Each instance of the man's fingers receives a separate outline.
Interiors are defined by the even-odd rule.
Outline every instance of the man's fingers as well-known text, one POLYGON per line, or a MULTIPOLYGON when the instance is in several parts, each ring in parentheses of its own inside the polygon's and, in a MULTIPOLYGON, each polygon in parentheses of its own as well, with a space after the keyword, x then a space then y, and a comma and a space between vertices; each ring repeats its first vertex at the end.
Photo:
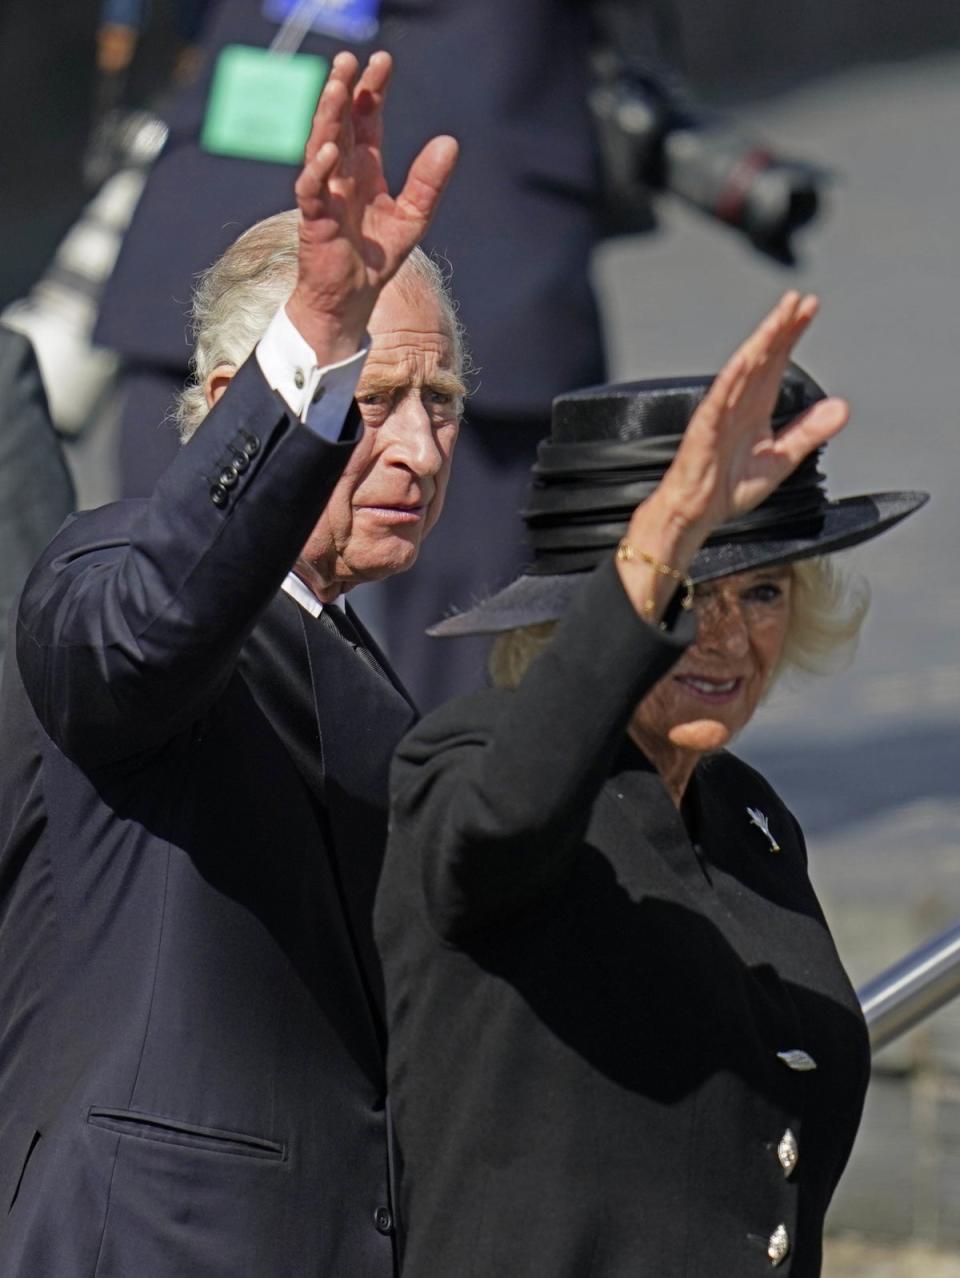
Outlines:
POLYGON ((454 170, 459 152, 459 145, 453 137, 441 135, 427 143, 412 163, 405 184, 396 201, 396 207, 403 216, 419 227, 418 238, 431 220, 440 198, 454 170))
POLYGON ((353 93, 353 119, 356 144, 381 149, 383 134, 383 109, 393 65, 390 55, 382 51, 372 54, 353 93))
POLYGON ((320 149, 300 174, 294 188, 297 202, 304 217, 312 220, 326 213, 327 185, 337 167, 340 158, 338 146, 333 141, 327 141, 320 149))
MULTIPOLYGON (((328 142, 337 142, 341 136, 343 116, 350 102, 350 91, 342 78, 331 73, 320 96, 304 151, 304 166, 308 167, 324 144, 328 142)), ((353 55, 342 55, 351 59, 353 55)))

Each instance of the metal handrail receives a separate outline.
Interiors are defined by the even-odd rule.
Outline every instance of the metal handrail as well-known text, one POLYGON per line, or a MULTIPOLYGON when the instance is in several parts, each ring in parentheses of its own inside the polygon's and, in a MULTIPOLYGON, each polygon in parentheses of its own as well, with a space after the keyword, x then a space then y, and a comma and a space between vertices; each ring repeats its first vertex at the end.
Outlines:
POLYGON ((960 994, 960 919, 950 927, 913 951, 861 987, 857 992, 869 1031, 871 1048, 874 1053, 960 994))

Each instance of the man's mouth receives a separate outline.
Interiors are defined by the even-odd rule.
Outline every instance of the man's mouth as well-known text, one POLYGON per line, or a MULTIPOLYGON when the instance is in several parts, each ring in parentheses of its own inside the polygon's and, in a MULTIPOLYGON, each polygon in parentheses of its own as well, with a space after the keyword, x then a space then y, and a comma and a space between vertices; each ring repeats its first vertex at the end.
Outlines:
POLYGON ((421 503, 416 505, 400 503, 392 504, 378 504, 366 503, 355 507, 356 511, 370 514, 385 521, 395 523, 414 523, 422 519, 426 509, 421 503))
POLYGON ((712 704, 722 704, 733 700, 738 694, 742 685, 742 679, 734 677, 723 679, 698 675, 677 675, 674 679, 699 699, 712 704))

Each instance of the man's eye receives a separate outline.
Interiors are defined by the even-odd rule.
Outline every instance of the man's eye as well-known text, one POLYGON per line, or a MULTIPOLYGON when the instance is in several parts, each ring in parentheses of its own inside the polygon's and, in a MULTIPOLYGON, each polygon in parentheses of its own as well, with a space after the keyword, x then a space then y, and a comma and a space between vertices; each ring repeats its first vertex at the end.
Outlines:
POLYGON ((361 405, 375 407, 383 406, 387 401, 387 397, 383 392, 363 394, 357 396, 357 402, 361 405))

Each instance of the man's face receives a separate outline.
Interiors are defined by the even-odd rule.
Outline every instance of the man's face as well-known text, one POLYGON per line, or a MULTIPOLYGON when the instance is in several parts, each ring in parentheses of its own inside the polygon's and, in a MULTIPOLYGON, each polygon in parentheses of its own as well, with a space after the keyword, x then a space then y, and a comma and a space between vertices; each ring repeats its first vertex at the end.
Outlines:
POLYGON ((355 395, 364 421, 364 432, 298 560, 298 569, 321 599, 328 600, 359 582, 378 580, 413 565, 422 541, 441 513, 460 417, 464 389, 455 366, 455 348, 446 317, 432 291, 418 283, 398 287, 395 280, 383 291, 367 326, 373 342, 355 395))

